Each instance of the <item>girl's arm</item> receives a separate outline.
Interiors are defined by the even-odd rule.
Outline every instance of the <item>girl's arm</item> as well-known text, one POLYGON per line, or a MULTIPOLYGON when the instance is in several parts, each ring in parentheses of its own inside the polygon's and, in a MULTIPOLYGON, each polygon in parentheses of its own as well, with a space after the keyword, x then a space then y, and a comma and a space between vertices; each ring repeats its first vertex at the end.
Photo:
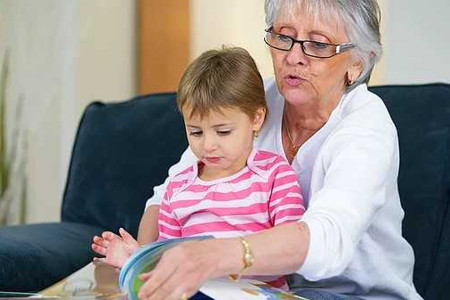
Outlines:
POLYGON ((138 236, 137 240, 140 245, 144 245, 156 241, 158 238, 158 223, 159 205, 150 205, 145 211, 141 219, 139 227, 138 236))

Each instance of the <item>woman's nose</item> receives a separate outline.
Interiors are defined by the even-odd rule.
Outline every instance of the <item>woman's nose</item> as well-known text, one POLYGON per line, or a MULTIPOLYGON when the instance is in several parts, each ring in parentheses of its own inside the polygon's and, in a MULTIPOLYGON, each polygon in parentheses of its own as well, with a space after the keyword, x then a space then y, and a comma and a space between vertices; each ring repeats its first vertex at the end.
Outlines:
POLYGON ((295 43, 291 49, 287 52, 287 56, 286 59, 289 64, 293 65, 302 64, 306 64, 308 59, 304 52, 301 44, 299 43, 295 43))

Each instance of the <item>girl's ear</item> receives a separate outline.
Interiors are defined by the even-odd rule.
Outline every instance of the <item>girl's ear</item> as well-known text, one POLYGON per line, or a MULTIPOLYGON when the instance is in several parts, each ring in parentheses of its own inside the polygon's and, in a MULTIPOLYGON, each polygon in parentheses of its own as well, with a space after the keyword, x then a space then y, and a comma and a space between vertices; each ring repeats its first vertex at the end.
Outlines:
POLYGON ((258 108, 255 114, 253 122, 253 131, 258 132, 261 128, 264 122, 266 114, 266 109, 264 108, 258 108))

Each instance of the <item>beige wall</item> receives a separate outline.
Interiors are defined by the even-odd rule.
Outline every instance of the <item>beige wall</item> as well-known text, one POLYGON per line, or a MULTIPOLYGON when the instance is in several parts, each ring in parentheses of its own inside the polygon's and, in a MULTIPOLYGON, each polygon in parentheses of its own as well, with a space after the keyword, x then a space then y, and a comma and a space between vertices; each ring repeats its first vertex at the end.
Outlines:
POLYGON ((450 83, 450 40, 449 36, 450 24, 450 0, 435 0, 427 2, 416 0, 386 0, 386 6, 384 19, 387 24, 385 35, 385 70, 385 82, 392 84, 405 84, 439 82, 450 83))
POLYGON ((263 76, 266 77, 273 75, 273 70, 270 58, 269 52, 263 40, 265 26, 263 0, 198 0, 191 0, 191 12, 192 16, 191 20, 191 57, 194 58, 206 50, 220 47, 224 44, 243 47, 248 50, 255 60, 263 76))
POLYGON ((79 37, 80 57, 79 61, 80 75, 80 93, 79 97, 83 106, 94 99, 115 100, 124 100, 134 95, 136 90, 136 54, 137 50, 136 29, 136 5, 134 0, 80 0, 80 33, 79 37))
POLYGON ((135 60, 136 45, 135 30, 135 1, 124 0, 0 0, 0 60, 8 48, 10 54, 10 83, 7 90, 7 98, 10 103, 15 103, 20 96, 25 100, 25 122, 28 132, 27 172, 28 176, 27 193, 28 197, 27 218, 28 223, 59 220, 62 195, 65 183, 73 140, 80 115, 86 104, 93 99, 121 100, 134 96, 136 83, 135 60))

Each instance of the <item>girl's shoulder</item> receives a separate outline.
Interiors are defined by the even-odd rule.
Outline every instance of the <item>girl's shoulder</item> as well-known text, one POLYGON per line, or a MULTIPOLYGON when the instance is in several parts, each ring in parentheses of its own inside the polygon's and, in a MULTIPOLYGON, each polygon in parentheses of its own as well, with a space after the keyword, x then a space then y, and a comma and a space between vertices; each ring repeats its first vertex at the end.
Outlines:
POLYGON ((249 158, 247 165, 254 172, 260 176, 267 179, 274 176, 272 175, 281 171, 288 170, 293 172, 292 168, 286 160, 278 154, 276 153, 264 150, 255 150, 249 158))
POLYGON ((166 190, 167 194, 167 197, 170 198, 175 194, 185 189, 193 183, 197 177, 198 173, 198 168, 197 163, 188 167, 182 171, 170 177, 170 180, 166 190))

